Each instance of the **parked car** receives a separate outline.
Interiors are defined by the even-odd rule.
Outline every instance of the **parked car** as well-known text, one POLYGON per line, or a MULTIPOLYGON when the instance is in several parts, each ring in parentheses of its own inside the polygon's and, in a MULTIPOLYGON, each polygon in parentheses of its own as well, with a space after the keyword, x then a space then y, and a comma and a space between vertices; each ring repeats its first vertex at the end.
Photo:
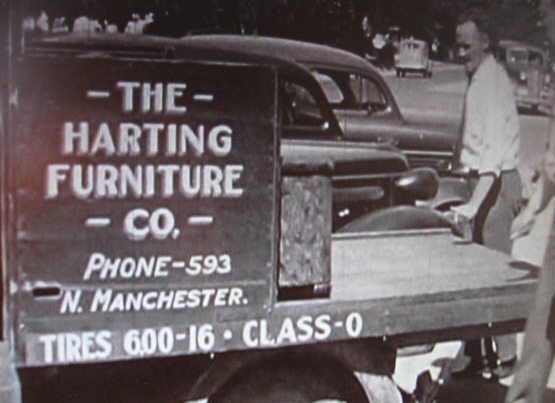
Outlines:
POLYGON ((367 60, 349 52, 326 46, 291 40, 251 36, 227 35, 207 35, 203 36, 191 36, 180 39, 186 44, 211 49, 232 50, 251 55, 270 56, 294 62, 310 71, 319 83, 339 122, 346 140, 379 142, 392 144, 402 150, 409 159, 411 167, 431 167, 442 173, 448 173, 455 163, 459 132, 458 128, 446 124, 427 122, 410 122, 405 120, 388 86, 378 71, 367 60))
POLYGON ((514 92, 517 106, 526 108, 537 109, 541 107, 548 107, 553 100, 553 90, 548 58, 546 52, 540 48, 520 42, 514 41, 504 40, 499 42, 495 50, 497 58, 505 67, 514 86, 514 92))
POLYGON ((421 73, 426 78, 431 78, 433 62, 429 57, 430 50, 427 42, 425 41, 412 38, 401 40, 397 54, 395 56, 395 66, 397 77, 405 77, 407 72, 421 73))
MULTIPOLYGON (((333 210, 332 226, 335 231, 355 219, 378 210, 397 205, 414 206, 416 199, 428 199, 436 195, 439 180, 433 170, 420 168, 410 171, 407 157, 390 144, 348 141, 320 84, 306 67, 285 58, 211 46, 204 43, 146 36, 130 37, 125 35, 65 34, 57 36, 38 38, 25 44, 26 55, 73 57, 77 60, 97 60, 99 64, 106 63, 115 58, 138 58, 150 63, 154 75, 156 63, 162 60, 235 66, 239 65, 272 66, 277 75, 276 94, 261 94, 261 97, 276 97, 276 127, 281 136, 280 147, 282 162, 281 170, 284 175, 310 175, 321 171, 332 178, 333 210)), ((431 218, 430 225, 436 225, 438 217, 415 207, 414 216, 424 215, 431 218)), ((218 98, 217 89, 209 89, 215 92, 210 103, 217 106, 218 98)), ((388 219, 395 227, 396 215, 392 213, 388 219)), ((383 113, 399 113, 390 105, 385 107, 392 110, 383 113)), ((419 226, 424 221, 415 219, 419 226)), ((242 102, 238 94, 237 102, 242 102)), ((379 110, 383 106, 375 105, 379 110)))

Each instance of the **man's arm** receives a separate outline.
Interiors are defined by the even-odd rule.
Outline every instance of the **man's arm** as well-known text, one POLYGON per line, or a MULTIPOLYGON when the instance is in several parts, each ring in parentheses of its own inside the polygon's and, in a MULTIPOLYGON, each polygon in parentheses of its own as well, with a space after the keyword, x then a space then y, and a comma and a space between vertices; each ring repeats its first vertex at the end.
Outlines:
MULTIPOLYGON (((555 294, 555 262, 548 252, 538 282, 538 289, 534 306, 526 325, 524 345, 520 361, 512 384, 506 396, 506 403, 541 403, 546 384, 551 370, 555 343, 553 331, 555 326, 554 300, 555 294)), ((555 246, 552 239, 548 245, 549 250, 555 246)), ((551 234, 555 229, 552 224, 551 234)))
POLYGON ((543 166, 537 183, 534 187, 533 192, 527 205, 514 221, 511 232, 511 238, 516 239, 529 233, 534 223, 536 216, 546 208, 555 193, 555 103, 552 109, 552 115, 550 125, 550 130, 548 144, 548 149, 544 157, 543 166))
POLYGON ((495 180, 495 177, 493 173, 488 173, 480 175, 478 182, 472 195, 469 201, 465 204, 458 206, 452 207, 451 210, 458 214, 462 215, 469 220, 472 220, 476 215, 480 207, 484 201, 490 190, 495 180))
POLYGON ((534 224, 536 218, 547 206, 555 193, 555 188, 553 183, 550 179, 546 177, 547 173, 546 172, 542 172, 528 203, 524 209, 520 213, 513 222, 511 230, 511 239, 514 239, 522 237, 528 234, 531 230, 534 224))

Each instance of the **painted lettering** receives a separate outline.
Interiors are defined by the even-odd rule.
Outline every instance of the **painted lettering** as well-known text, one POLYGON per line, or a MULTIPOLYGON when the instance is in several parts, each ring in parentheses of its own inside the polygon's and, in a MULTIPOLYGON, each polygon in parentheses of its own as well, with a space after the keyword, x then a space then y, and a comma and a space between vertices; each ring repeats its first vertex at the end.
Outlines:
MULTIPOLYGON (((231 297, 231 293, 239 294, 243 295, 243 290, 237 287, 230 288, 215 288, 180 290, 168 290, 121 292, 115 291, 112 289, 98 289, 93 292, 89 312, 118 312, 163 310, 205 308, 208 307, 228 307, 247 304, 246 300, 236 301, 236 299, 231 297)), ((261 339, 265 340, 269 338, 269 334, 267 328, 261 328, 261 339)))
POLYGON ((139 102, 141 112, 146 113, 150 112, 159 113, 164 109, 167 113, 178 114, 186 113, 186 107, 177 104, 178 99, 183 97, 183 91, 188 86, 184 83, 146 83, 135 82, 119 81, 116 85, 117 89, 121 90, 122 94, 122 110, 125 112, 132 112, 136 104, 136 92, 139 92, 139 102), (134 90, 139 89, 139 91, 134 90))
POLYGON ((49 164, 47 168, 46 179, 46 198, 50 199, 58 197, 63 189, 69 194, 81 199, 92 198, 98 199, 131 197, 136 198, 151 198, 154 194, 158 182, 160 189, 160 195, 166 199, 178 195, 188 198, 237 198, 243 195, 244 189, 238 186, 244 170, 243 165, 230 164, 222 166, 209 164, 205 165, 138 165, 134 167, 126 164, 118 165, 105 164, 87 165, 49 164))
POLYGON ((224 124, 220 124, 210 128, 202 124, 195 126, 184 124, 177 125, 173 123, 157 123, 147 122, 140 124, 132 122, 121 122, 117 124, 100 122, 96 128, 91 126, 88 122, 65 122, 62 131, 62 155, 85 155, 94 156, 98 154, 106 156, 111 156, 116 154, 120 156, 134 156, 142 154, 149 156, 164 155, 169 156, 176 155, 183 156, 187 155, 202 156, 209 153, 217 157, 225 157, 231 153, 233 145, 233 132, 230 126, 224 124))
POLYGON ((113 348, 112 343, 112 333, 109 331, 87 331, 83 332, 62 333, 41 335, 37 338, 43 349, 43 358, 45 363, 65 363, 90 361, 108 358, 112 352, 113 348))

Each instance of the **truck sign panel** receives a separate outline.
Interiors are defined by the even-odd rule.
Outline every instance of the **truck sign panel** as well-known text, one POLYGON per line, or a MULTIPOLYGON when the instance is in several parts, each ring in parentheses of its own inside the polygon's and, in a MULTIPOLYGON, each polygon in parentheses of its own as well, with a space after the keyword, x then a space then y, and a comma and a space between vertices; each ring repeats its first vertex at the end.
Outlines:
POLYGON ((24 352, 18 359, 28 365, 77 362, 206 351, 212 349, 215 340, 210 336, 213 323, 224 318, 240 320, 270 307, 276 282, 278 146, 275 127, 275 73, 266 67, 200 64, 155 60, 141 61, 115 60, 98 56, 81 58, 27 57, 18 66, 15 135, 9 139, 12 172, 10 188, 16 193, 12 226, 17 251, 14 278, 16 341, 24 352), (171 328, 166 320, 183 324, 181 329, 171 328), (114 344, 116 334, 121 340, 114 344))

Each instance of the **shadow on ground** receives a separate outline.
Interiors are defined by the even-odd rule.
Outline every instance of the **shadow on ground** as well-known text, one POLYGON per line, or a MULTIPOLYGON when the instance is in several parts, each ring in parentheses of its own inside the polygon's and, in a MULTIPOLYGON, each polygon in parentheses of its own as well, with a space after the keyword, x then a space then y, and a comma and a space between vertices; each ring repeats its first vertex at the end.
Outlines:
MULTIPOLYGON (((437 403, 503 403, 505 395, 507 391, 507 387, 501 384, 485 380, 461 380, 459 381, 448 381, 441 388, 437 396, 437 403)), ((544 396, 544 403, 555 403, 555 390, 547 390, 544 396)))

